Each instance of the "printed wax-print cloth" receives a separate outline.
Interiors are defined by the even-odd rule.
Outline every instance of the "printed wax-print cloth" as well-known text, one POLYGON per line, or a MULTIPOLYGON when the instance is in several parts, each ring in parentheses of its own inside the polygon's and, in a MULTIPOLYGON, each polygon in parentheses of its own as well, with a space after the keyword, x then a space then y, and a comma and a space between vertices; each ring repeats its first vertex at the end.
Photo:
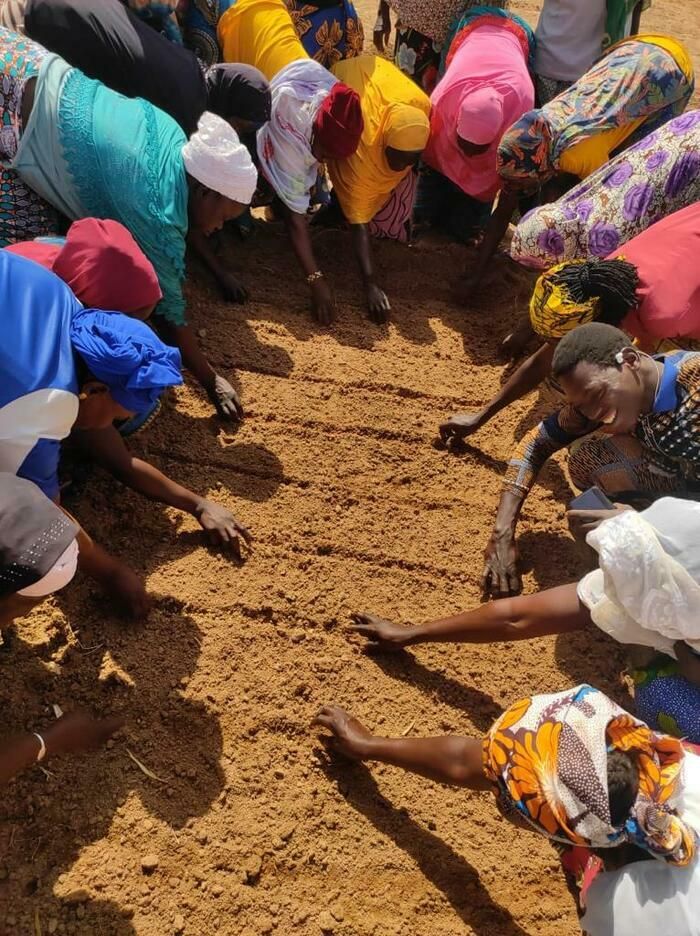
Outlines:
POLYGON ((511 246, 511 257, 524 265, 539 269, 545 269, 560 262, 577 258, 606 257, 655 222, 680 209, 700 200, 700 110, 693 110, 676 117, 636 143, 571 190, 556 202, 538 207, 523 217, 514 234, 511 246))
POLYGON ((586 684, 564 692, 529 697, 516 703, 495 722, 484 740, 484 774, 496 785, 500 804, 516 811, 542 835, 564 844, 604 848, 630 843, 675 866, 687 866, 695 856, 696 833, 680 819, 676 811, 683 790, 682 772, 684 753, 679 740, 652 731, 597 690, 586 684), (620 827, 612 825, 607 778, 607 752, 618 751, 634 754, 639 770, 639 792, 629 814, 620 827))
POLYGON ((38 74, 40 64, 47 53, 42 47, 7 29, 0 27, 0 63, 2 67, 2 76, 0 82, 0 247, 23 240, 30 240, 38 236, 58 232, 58 215, 48 203, 28 187, 9 166, 16 154, 22 129, 21 107, 25 83, 38 74))

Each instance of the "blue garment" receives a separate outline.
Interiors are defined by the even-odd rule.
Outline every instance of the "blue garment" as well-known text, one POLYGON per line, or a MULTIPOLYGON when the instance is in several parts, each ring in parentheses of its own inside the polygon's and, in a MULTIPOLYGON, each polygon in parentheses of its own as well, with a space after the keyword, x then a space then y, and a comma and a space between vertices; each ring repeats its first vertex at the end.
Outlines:
POLYGON ((674 352, 664 356, 658 356, 657 360, 663 360, 663 368, 658 390, 653 403, 652 412, 657 413, 669 412, 675 410, 678 404, 677 381, 681 364, 686 357, 693 352, 674 352))
POLYGON ((168 40, 178 45, 182 45, 183 41, 177 18, 171 5, 164 3, 159 3, 155 0, 150 0, 150 2, 144 3, 129 4, 132 12, 158 32, 162 33, 168 40))
POLYGON ((336 2, 309 3, 304 0, 284 0, 298 35, 307 54, 325 67, 331 70, 339 61, 362 54, 364 37, 362 23, 351 0, 336 0, 336 2))
POLYGON ((153 409, 165 387, 182 384, 180 351, 164 344, 145 323, 117 312, 108 312, 95 309, 80 309, 73 315, 70 325, 71 346, 86 365, 91 375, 106 384, 113 399, 121 406, 133 413, 148 413, 153 409))
POLYGON ((78 385, 70 335, 71 317, 82 308, 69 288, 55 275, 29 260, 0 250, 0 317, 2 336, 0 344, 0 470, 18 475, 37 484, 48 497, 53 498, 59 493, 57 472, 61 439, 68 435, 78 413, 78 385))
MULTIPOLYGON (((334 3, 308 3, 303 0, 285 0, 292 22, 305 50, 310 57, 329 69, 339 61, 361 54, 364 40, 362 23, 351 0, 338 0, 334 3)), ((210 66, 223 60, 217 34, 218 22, 225 12, 234 4, 236 0, 189 0, 182 15, 184 42, 200 59, 203 63, 210 66)))
POLYGON ((14 473, 35 483, 52 499, 58 494, 58 466, 61 440, 68 436, 78 416, 79 402, 76 352, 93 377, 105 383, 113 399, 132 413, 148 410, 158 398, 164 387, 182 383, 179 351, 164 344, 146 324, 123 314, 83 308, 67 285, 53 273, 25 258, 0 250, 0 449, 0 472, 14 473))
POLYGON ((217 33, 217 26, 220 18, 236 0, 188 0, 182 19, 182 27, 184 42, 200 59, 204 64, 209 66, 219 63, 222 59, 217 33))
POLYGON ((646 667, 633 672, 635 705, 636 715, 652 727, 677 737, 686 739, 695 744, 700 744, 700 687, 681 676, 677 662, 665 656, 661 656, 646 667))

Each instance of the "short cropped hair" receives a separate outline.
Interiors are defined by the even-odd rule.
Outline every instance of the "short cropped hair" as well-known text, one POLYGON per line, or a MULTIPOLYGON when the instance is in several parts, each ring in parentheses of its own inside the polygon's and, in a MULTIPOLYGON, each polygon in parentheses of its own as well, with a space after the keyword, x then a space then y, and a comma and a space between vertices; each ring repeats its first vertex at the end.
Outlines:
POLYGON ((627 752, 615 750, 607 754, 608 793, 611 818, 611 824, 615 827, 621 827, 625 822, 638 796, 639 784, 639 769, 636 759, 627 752))
POLYGON ((604 367, 613 367, 617 365, 616 356, 621 350, 630 346, 632 340, 619 329, 608 324, 593 322, 581 326, 572 330, 560 340, 554 353, 551 370, 554 378, 560 377, 572 371, 579 363, 586 362, 604 367))

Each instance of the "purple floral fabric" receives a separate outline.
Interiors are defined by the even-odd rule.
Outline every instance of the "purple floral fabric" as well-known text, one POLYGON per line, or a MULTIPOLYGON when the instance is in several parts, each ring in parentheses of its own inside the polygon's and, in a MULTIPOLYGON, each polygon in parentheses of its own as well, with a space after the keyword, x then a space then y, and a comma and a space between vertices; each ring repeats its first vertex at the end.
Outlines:
POLYGON ((700 199, 700 110, 693 110, 673 119, 632 146, 575 187, 558 201, 535 209, 524 216, 517 228, 511 244, 511 257, 524 265, 542 269, 565 260, 606 256, 658 220, 700 199))

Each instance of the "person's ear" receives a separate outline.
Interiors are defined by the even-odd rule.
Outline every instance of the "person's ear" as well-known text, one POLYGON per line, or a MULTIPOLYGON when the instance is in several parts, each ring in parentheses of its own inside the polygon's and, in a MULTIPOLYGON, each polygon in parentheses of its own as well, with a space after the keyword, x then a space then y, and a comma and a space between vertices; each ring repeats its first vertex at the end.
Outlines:
POLYGON ((92 379, 84 383, 80 389, 79 396, 79 400, 83 401, 95 395, 108 393, 109 389, 105 383, 92 379))
POLYGON ((631 347, 626 347, 617 353, 615 357, 616 362, 621 366, 626 364, 628 366, 633 370, 637 370, 641 364, 639 353, 637 350, 631 347))

